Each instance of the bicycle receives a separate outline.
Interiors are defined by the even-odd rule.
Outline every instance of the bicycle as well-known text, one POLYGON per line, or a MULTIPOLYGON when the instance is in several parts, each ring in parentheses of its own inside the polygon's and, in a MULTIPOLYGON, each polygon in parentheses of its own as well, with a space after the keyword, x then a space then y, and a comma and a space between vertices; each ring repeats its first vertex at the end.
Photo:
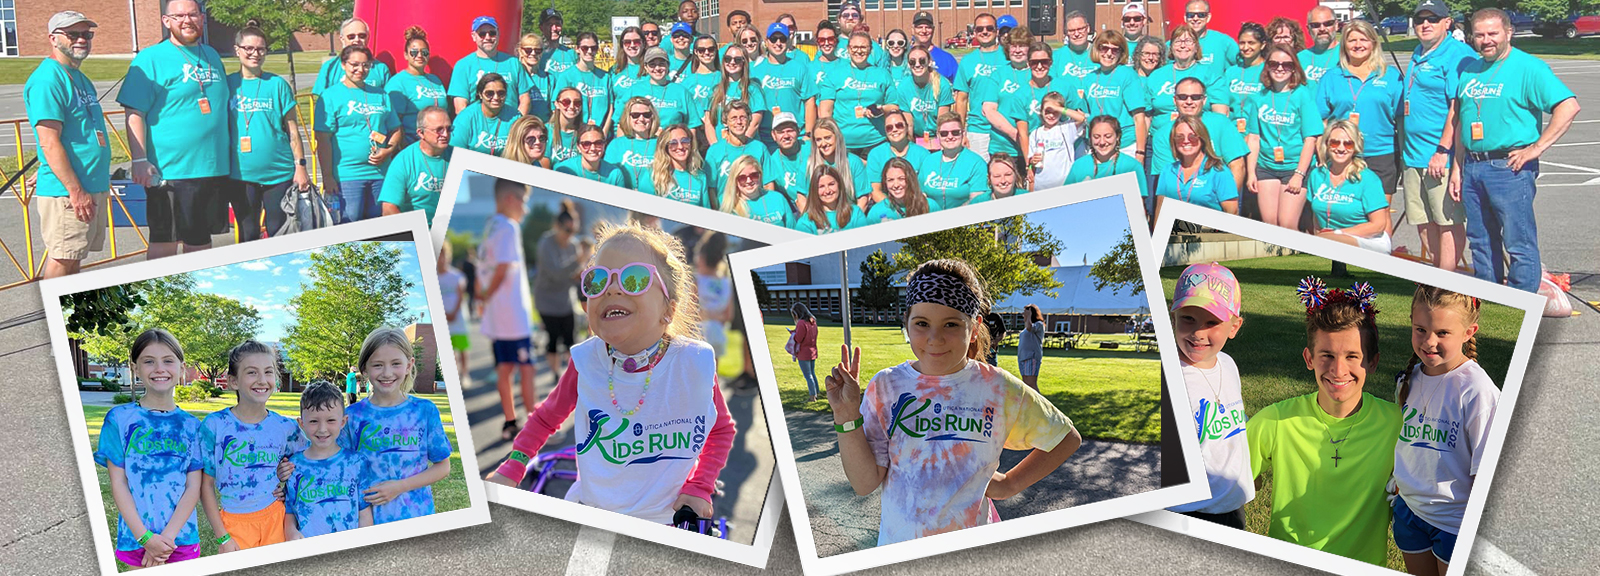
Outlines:
MULTIPOLYGON (((557 468, 563 462, 576 462, 576 447, 567 447, 562 449, 538 454, 530 462, 527 468, 528 472, 518 484, 518 488, 540 494, 561 498, 565 494, 554 494, 545 492, 551 480, 562 480, 574 483, 578 478, 578 472, 574 469, 557 468)), ((727 541, 731 532, 732 524, 726 516, 720 516, 715 519, 701 518, 688 505, 679 508, 673 518, 672 525, 677 528, 722 539, 727 541)), ((726 495, 723 489, 724 483, 717 479, 713 498, 726 495)))

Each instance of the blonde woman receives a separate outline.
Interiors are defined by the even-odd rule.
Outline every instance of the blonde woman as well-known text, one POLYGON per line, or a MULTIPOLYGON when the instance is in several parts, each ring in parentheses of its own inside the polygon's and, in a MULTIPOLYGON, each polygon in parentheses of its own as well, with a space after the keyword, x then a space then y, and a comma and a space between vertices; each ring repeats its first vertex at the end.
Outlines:
POLYGON ((839 172, 844 188, 843 193, 856 202, 863 212, 874 199, 872 194, 867 171, 864 162, 858 157, 849 153, 840 127, 830 117, 820 117, 812 133, 810 169, 814 170, 818 167, 825 166, 833 168, 839 172))
POLYGON ((1360 20, 1353 20, 1346 23, 1340 38, 1339 68, 1329 71, 1318 84, 1317 105, 1323 121, 1349 120, 1372 144, 1364 150, 1363 161, 1376 174, 1391 207, 1399 178, 1394 142, 1396 131, 1395 118, 1400 116, 1405 85, 1397 68, 1389 66, 1384 56, 1379 37, 1371 24, 1360 20))
POLYGON ((796 210, 782 193, 765 189, 761 161, 754 156, 742 155, 731 161, 723 186, 720 203, 721 211, 786 228, 793 228, 796 218, 796 210))
POLYGON ((639 191, 706 208, 714 208, 709 176, 697 151, 693 132, 683 124, 674 124, 661 131, 651 168, 651 177, 639 182, 639 191))
POLYGON ((517 162, 539 166, 545 168, 551 168, 553 162, 546 155, 548 135, 546 124, 535 116, 524 116, 515 120, 510 129, 503 157, 517 162))
POLYGON ((647 188, 644 181, 649 180, 657 148, 656 136, 659 129, 659 120, 654 106, 647 97, 635 96, 628 99, 624 105, 624 114, 619 125, 620 134, 607 145, 604 160, 623 169, 629 179, 641 192, 647 188))
POLYGON ((1317 236, 1385 254, 1389 253, 1391 246, 1389 205, 1377 176, 1362 156, 1364 136, 1355 123, 1348 120, 1339 120, 1331 123, 1318 144, 1319 165, 1312 169, 1308 182, 1308 200, 1315 217, 1317 236))

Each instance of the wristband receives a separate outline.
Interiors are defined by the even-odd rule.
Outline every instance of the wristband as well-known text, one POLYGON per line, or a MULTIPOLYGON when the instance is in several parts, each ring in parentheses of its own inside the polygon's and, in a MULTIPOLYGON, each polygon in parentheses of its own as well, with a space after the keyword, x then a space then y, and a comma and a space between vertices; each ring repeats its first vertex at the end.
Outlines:
POLYGON ((529 463, 530 459, 529 455, 519 450, 514 450, 508 455, 507 460, 519 462, 525 466, 529 463))
POLYGON ((223 545, 232 540, 231 534, 224 534, 223 536, 215 539, 216 544, 219 546, 223 545))
POLYGON ((834 427, 837 433, 847 433, 861 428, 864 423, 864 416, 858 418, 853 421, 842 424, 835 424, 834 427))
POLYGON ((148 163, 146 157, 139 157, 141 158, 130 159, 130 163, 148 163))
POLYGON ((146 530, 146 532, 142 536, 137 539, 138 544, 142 546, 146 545, 149 540, 156 534, 150 530, 146 530))
POLYGON ((1453 151, 1451 148, 1443 146, 1436 146, 1436 154, 1452 155, 1453 151))

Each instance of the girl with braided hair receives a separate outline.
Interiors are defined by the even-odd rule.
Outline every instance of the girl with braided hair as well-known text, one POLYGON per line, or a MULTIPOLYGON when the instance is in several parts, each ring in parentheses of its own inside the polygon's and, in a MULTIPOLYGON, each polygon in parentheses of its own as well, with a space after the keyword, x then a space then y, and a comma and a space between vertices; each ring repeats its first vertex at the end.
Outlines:
POLYGON ((846 475, 857 494, 864 495, 883 488, 878 546, 1000 521, 991 500, 1012 497, 1057 469, 1082 443, 1071 421, 1037 392, 1006 371, 983 362, 990 338, 982 319, 990 304, 976 270, 963 261, 947 259, 923 263, 907 277, 905 329, 915 358, 874 374, 864 392, 859 384, 860 350, 841 346, 842 359, 825 381, 846 475), (998 472, 1001 449, 1032 450, 1020 463, 1005 472, 998 472))
POLYGON ((1398 494, 1392 504, 1394 515, 1393 533, 1409 573, 1430 576, 1446 574, 1472 486, 1482 458, 1500 393, 1488 373, 1475 361, 1480 303, 1477 298, 1421 284, 1414 291, 1411 312, 1413 355, 1408 368, 1397 377, 1397 398, 1404 418, 1394 454, 1394 473, 1398 494))

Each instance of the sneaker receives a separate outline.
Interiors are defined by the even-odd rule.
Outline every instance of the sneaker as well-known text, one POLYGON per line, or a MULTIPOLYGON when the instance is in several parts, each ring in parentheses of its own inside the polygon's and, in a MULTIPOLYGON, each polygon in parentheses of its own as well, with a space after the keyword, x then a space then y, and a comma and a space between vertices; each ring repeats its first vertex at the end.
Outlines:
POLYGON ((513 440, 519 431, 519 426, 515 420, 504 422, 501 435, 503 440, 508 441, 513 440))

